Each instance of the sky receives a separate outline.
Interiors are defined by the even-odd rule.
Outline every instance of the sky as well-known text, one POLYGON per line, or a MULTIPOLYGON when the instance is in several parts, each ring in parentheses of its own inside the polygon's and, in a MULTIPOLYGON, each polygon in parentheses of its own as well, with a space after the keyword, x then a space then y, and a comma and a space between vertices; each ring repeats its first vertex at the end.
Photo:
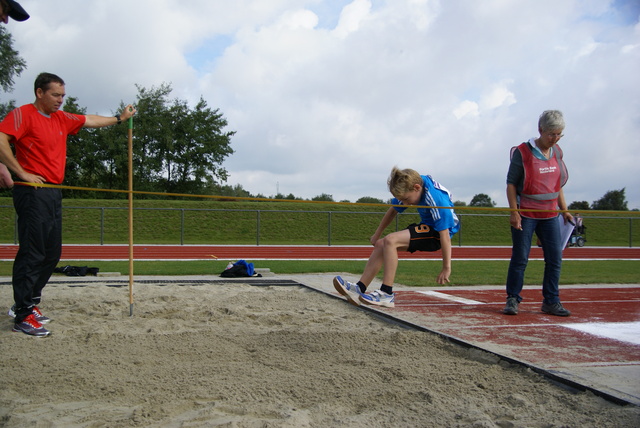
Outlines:
POLYGON ((570 177, 564 190, 567 201, 598 201, 607 191, 625 189, 629 209, 640 208, 640 0, 115 0, 19 0, 32 17, 21 24, 10 19, 8 29, 27 66, 8 97, 20 104, 33 102, 33 80, 42 70, 58 74, 65 80, 67 96, 75 96, 88 113, 113 115, 120 104, 135 101, 138 85, 149 89, 168 82, 173 88, 172 96, 194 105, 201 97, 228 120, 226 131, 236 131, 230 143, 235 152, 222 165, 229 171, 228 185, 240 184, 246 191, 271 197, 279 193, 309 199, 322 194, 353 202, 365 196, 389 200, 386 181, 393 165, 431 175, 452 192, 454 200, 469 203, 475 194, 486 193, 501 207, 507 206, 505 191, 510 148, 538 135, 537 120, 543 110, 560 109, 567 123, 561 143, 570 177))

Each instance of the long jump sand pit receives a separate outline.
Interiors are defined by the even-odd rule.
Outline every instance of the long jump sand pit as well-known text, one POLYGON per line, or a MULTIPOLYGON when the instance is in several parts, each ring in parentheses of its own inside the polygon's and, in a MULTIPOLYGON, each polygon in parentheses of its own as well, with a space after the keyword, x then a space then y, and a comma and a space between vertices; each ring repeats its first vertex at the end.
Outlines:
MULTIPOLYGON (((48 284, 41 309, 54 320, 48 326, 53 335, 44 339, 11 332, 12 320, 3 315, 0 325, 0 427, 245 427, 416 427, 420 426, 477 427, 550 427, 573 426, 600 427, 631 427, 640 425, 640 407, 615 405, 590 393, 569 391, 522 367, 502 362, 489 354, 466 349, 429 333, 410 330, 390 323, 342 302, 301 286, 258 286, 239 283, 168 284, 135 284, 134 316, 129 316, 129 289, 97 283, 48 284)), ((7 307, 13 299, 10 284, 0 285, 0 299, 7 307)))

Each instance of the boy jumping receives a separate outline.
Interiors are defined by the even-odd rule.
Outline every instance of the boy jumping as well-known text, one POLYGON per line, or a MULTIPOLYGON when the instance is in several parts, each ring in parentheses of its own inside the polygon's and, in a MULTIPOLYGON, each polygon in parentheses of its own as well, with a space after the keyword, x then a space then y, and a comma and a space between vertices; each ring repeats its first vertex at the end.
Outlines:
POLYGON ((423 176, 414 170, 394 167, 387 182, 390 191, 393 196, 392 205, 412 205, 425 207, 417 209, 421 219, 420 223, 411 224, 406 229, 388 234, 383 238, 379 238, 399 213, 405 211, 407 207, 393 206, 389 208, 370 240, 374 247, 360 279, 357 283, 351 283, 338 276, 333 279, 334 286, 338 292, 346 297, 349 302, 357 306, 362 303, 387 307, 394 307, 393 285, 398 264, 398 251, 435 251, 442 250, 443 267, 437 278, 438 285, 448 283, 451 272, 451 238, 460 228, 459 220, 452 209, 437 207, 454 207, 449 191, 430 176, 423 176), (365 294, 367 288, 384 265, 383 282, 379 290, 365 294))

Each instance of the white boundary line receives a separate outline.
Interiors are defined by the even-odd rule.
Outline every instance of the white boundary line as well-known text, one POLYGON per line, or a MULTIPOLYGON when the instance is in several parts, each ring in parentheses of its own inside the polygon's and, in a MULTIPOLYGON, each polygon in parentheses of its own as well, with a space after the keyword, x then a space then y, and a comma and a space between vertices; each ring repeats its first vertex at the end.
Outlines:
POLYGON ((452 301, 457 303, 477 305, 484 305, 484 302, 477 301, 443 293, 436 291, 417 291, 418 293, 439 298, 445 300, 452 301))

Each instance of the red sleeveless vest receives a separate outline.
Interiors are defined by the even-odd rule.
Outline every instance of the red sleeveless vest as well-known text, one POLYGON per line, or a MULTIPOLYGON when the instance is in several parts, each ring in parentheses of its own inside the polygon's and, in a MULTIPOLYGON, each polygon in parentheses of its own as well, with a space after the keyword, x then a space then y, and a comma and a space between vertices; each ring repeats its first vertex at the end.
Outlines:
MULTIPOLYGON (((523 210, 527 209, 538 210, 557 210, 558 206, 557 202, 560 190, 566 183, 568 179, 568 172, 562 158, 563 154, 559 146, 555 145, 553 149, 553 156, 549 159, 542 160, 535 157, 528 143, 525 142, 519 145, 516 149, 520 151, 522 158, 524 170, 524 183, 522 191, 520 195, 520 208, 523 210)), ((558 215, 554 212, 539 212, 521 211, 521 215, 532 218, 552 218, 558 215)))

